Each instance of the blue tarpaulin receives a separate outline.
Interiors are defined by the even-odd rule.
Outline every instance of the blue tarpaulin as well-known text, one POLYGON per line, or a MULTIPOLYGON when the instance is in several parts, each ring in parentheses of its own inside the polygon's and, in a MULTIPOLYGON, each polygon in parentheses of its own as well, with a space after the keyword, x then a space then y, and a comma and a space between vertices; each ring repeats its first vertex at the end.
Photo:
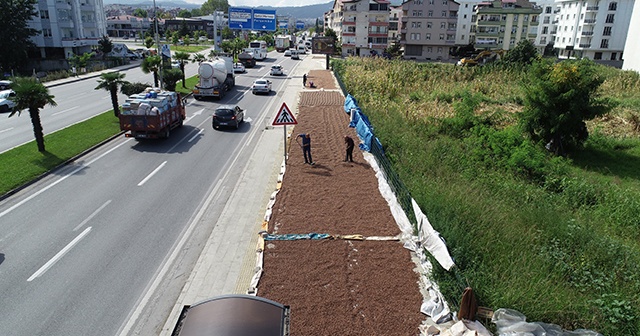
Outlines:
POLYGON ((306 234, 284 234, 280 235, 274 234, 270 234, 263 236, 264 240, 317 240, 331 238, 331 235, 327 234, 311 233, 306 234))
POLYGON ((350 113, 351 109, 359 109, 358 105, 356 100, 352 95, 348 94, 345 100, 344 107, 344 109, 346 113, 350 113))

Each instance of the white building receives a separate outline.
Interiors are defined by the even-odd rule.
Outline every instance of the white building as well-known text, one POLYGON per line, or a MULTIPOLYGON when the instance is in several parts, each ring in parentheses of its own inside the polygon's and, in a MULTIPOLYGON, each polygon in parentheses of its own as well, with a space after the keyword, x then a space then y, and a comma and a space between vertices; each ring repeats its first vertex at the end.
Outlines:
POLYGON ((542 12, 539 17, 539 22, 538 33, 534 44, 537 48, 539 53, 543 54, 545 47, 550 43, 554 43, 557 29, 557 22, 555 17, 555 13, 560 10, 556 9, 555 0, 539 0, 535 3, 542 8, 542 12))
POLYGON ((557 0, 556 5, 557 11, 556 15, 557 25, 557 32, 555 38, 555 46, 559 51, 559 58, 586 58, 596 60, 621 61, 634 3, 634 0, 557 0))
POLYGON ((468 45, 471 41, 470 39, 472 22, 472 18, 474 15, 474 6, 483 1, 484 0, 460 0, 456 3, 459 3, 457 23, 456 38, 455 45, 461 46, 468 45))
POLYGON ((38 15, 33 17, 28 26, 42 32, 31 39, 38 48, 41 59, 65 59, 74 54, 80 54, 91 51, 92 47, 97 46, 100 38, 106 34, 106 19, 102 0, 41 0, 35 5, 38 15))
MULTIPOLYGON (((634 70, 640 73, 640 43, 638 43, 638 36, 631 34, 627 34, 627 37, 624 50, 623 65, 623 70, 634 70)), ((629 25, 628 31, 635 32, 640 32, 640 1, 635 1, 635 3, 629 25)))

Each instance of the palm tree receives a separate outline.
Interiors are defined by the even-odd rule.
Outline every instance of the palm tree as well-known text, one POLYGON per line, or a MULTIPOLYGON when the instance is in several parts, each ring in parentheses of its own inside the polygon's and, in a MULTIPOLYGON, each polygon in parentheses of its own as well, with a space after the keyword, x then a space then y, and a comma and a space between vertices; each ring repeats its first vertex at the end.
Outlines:
POLYGON ((195 63, 197 63, 196 62, 200 64, 202 62, 206 60, 206 58, 203 54, 199 53, 197 53, 192 56, 192 62, 195 63))
POLYGON ((58 104, 53 100, 54 96, 49 94, 49 89, 32 77, 18 77, 13 80, 12 88, 16 94, 14 101, 16 104, 15 108, 9 116, 10 117, 17 113, 19 116, 22 110, 27 109, 29 113, 33 127, 34 134, 38 149, 41 153, 45 151, 44 136, 39 111, 47 105, 55 106, 58 104))
POLYGON ((154 86, 158 88, 158 72, 162 64, 162 58, 158 55, 153 55, 155 56, 150 56, 144 59, 141 64, 141 68, 143 72, 147 74, 152 72, 154 76, 154 86))
POLYGON ((183 88, 186 88, 185 83, 185 64, 189 62, 190 58, 190 54, 186 52, 178 52, 174 53, 173 58, 179 62, 180 69, 182 73, 182 84, 183 88))
POLYGON ((117 94, 118 88, 127 82, 122 79, 126 76, 126 74, 117 72, 102 73, 98 81, 99 85, 94 90, 104 89, 110 92, 112 105, 113 106, 114 114, 117 118, 119 115, 119 106, 117 94))

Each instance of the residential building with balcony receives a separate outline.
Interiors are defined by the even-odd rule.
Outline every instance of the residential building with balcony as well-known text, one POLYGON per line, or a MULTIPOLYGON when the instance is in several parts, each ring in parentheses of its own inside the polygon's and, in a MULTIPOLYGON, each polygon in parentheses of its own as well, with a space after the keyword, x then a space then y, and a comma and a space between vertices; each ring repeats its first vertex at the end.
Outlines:
POLYGON ((556 0, 556 6, 558 10, 556 14, 557 24, 557 32, 555 36, 555 47, 559 53, 559 58, 565 59, 570 58, 586 58, 598 61, 621 61, 626 40, 634 4, 634 0, 607 0, 603 1, 595 0, 556 0))
POLYGON ((555 0, 540 0, 535 3, 542 8, 542 10, 539 19, 538 33, 534 44, 540 54, 543 54, 545 47, 549 44, 554 44, 555 40, 555 36, 557 29, 557 24, 556 13, 559 12, 555 4, 555 0))
POLYGON ((400 43, 400 24, 401 20, 400 20, 402 12, 402 6, 390 6, 389 24, 389 28, 388 41, 389 45, 396 42, 400 43))
MULTIPOLYGON (((106 34, 106 23, 102 0, 41 0, 34 5, 37 13, 28 23, 29 27, 38 30, 39 34, 31 38, 37 48, 37 53, 28 55, 33 59, 37 59, 41 64, 45 60, 58 63, 48 67, 53 68, 66 67, 66 59, 74 54, 82 54, 86 52, 91 52, 93 48, 98 46, 98 40, 106 34)), ((47 65, 42 65, 40 69, 47 69, 47 65)))
POLYGON ((459 5, 458 14, 456 36, 456 45, 460 46, 464 46, 470 43, 472 21, 472 17, 474 17, 474 11, 476 5, 484 0, 458 0, 456 1, 459 5))
POLYGON ((476 5, 472 19, 471 36, 470 42, 473 43, 475 48, 481 50, 495 50, 499 49, 508 50, 516 46, 519 41, 524 40, 529 40, 534 44, 538 33, 539 16, 542 11, 540 7, 526 0, 497 0, 493 1, 482 2, 476 5))
POLYGON ((342 48, 342 56, 370 56, 376 54, 381 54, 388 47, 390 2, 385 0, 335 0, 332 10, 328 12, 327 17, 325 21, 329 28, 335 31, 342 48))
POLYGON ((125 37, 130 38, 141 38, 145 33, 151 29, 153 22, 153 20, 149 18, 143 18, 130 15, 123 15, 117 16, 106 17, 107 36, 115 38, 121 38, 125 37))
POLYGON ((459 5, 455 1, 447 0, 407 0, 402 5, 403 9, 401 31, 401 42, 404 46, 404 59, 429 60, 448 60, 450 49, 455 47, 459 5))
MULTIPOLYGON (((640 43, 637 43, 636 36, 632 36, 632 34, 627 34, 627 37, 624 49, 624 55, 622 69, 627 70, 635 70, 636 72, 640 72, 640 43)), ((629 24, 628 31, 636 32, 640 31, 640 1, 635 1, 632 15, 629 24)))

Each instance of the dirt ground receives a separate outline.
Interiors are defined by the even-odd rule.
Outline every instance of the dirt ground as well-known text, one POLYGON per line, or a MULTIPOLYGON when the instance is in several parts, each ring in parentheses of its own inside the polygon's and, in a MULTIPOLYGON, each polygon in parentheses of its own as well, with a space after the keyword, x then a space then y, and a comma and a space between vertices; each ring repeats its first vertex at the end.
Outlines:
MULTIPOLYGON (((332 335, 419 335, 418 327, 426 317, 419 311, 422 299, 410 254, 399 241, 368 241, 333 239, 321 240, 266 241, 264 256, 264 272, 258 286, 258 295, 291 306, 291 336, 332 335)), ((327 233, 333 235, 396 236, 400 233, 386 202, 379 193, 375 173, 364 159, 362 153, 356 148, 353 153, 354 163, 344 162, 345 154, 344 136, 349 135, 357 142, 355 130, 348 127, 349 117, 343 110, 344 100, 330 71, 316 70, 309 73, 309 80, 314 82, 316 89, 306 89, 301 94, 296 126, 292 134, 289 155, 281 189, 277 195, 268 229, 269 233, 284 234, 327 233), (302 150, 294 139, 298 133, 311 133, 311 151, 315 165, 304 164, 302 150)))

